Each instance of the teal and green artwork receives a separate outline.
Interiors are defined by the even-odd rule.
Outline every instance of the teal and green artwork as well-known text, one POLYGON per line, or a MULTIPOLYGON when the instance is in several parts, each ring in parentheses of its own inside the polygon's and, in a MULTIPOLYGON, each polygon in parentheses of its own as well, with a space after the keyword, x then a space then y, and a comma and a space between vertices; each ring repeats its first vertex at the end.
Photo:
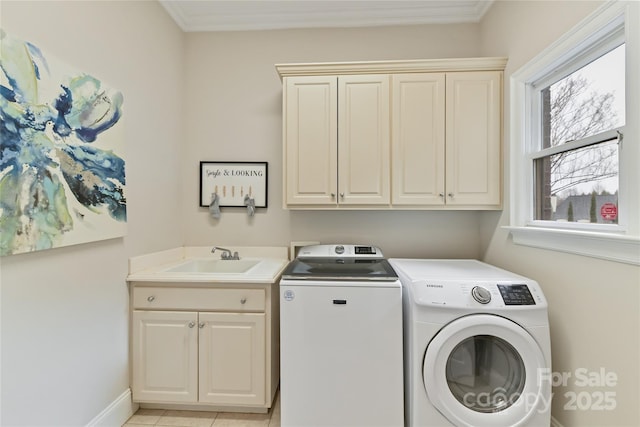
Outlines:
POLYGON ((37 45, 10 36, 0 29, 0 255, 4 256, 120 237, 126 233, 126 218, 124 136, 122 120, 123 95, 93 76, 76 70, 51 56, 45 55, 37 45))

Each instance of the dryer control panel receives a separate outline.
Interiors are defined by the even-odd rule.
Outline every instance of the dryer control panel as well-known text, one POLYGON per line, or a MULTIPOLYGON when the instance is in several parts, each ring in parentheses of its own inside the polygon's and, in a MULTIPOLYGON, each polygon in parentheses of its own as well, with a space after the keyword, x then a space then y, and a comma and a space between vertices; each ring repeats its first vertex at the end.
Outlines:
POLYGON ((509 285, 499 284, 497 286, 505 305, 536 305, 535 301, 530 291, 528 286, 525 284, 513 284, 509 285))
POLYGON ((431 281, 423 280, 416 280, 412 282, 410 291, 418 305, 431 306, 468 308, 473 307, 481 307, 488 310, 501 308, 510 310, 540 307, 546 307, 546 301, 537 283, 531 280, 523 281, 463 281, 465 282, 446 280, 431 281))

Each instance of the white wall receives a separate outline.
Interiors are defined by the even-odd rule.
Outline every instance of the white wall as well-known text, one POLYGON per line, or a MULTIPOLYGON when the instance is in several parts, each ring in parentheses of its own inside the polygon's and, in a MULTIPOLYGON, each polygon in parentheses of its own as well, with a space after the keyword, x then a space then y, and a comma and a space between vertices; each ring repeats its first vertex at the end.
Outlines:
POLYGON ((183 188, 183 215, 186 226, 185 238, 188 245, 289 245, 289 241, 312 240, 324 242, 371 243, 380 246, 387 256, 476 257, 481 256, 478 221, 479 215, 473 212, 327 212, 290 211, 282 209, 282 84, 274 67, 276 63, 466 57, 478 56, 479 50, 479 24, 474 24, 340 29, 322 29, 188 34, 186 59, 187 81, 186 95, 187 138, 183 188), (249 219, 244 210, 237 208, 223 209, 220 220, 209 219, 206 208, 198 208, 198 163, 202 161, 269 161, 269 206, 267 210, 259 209, 253 219, 249 219))
MULTIPOLYGON (((509 181, 505 182, 505 208, 503 212, 483 214, 481 222, 482 237, 486 261, 537 280, 542 287, 549 302, 549 316, 551 324, 553 371, 572 373, 565 386, 554 388, 553 416, 565 426, 640 426, 639 404, 640 397, 640 267, 557 252, 514 245, 507 232, 499 227, 509 224, 509 181), (569 395, 582 393, 582 404, 596 392, 614 391, 617 408, 613 411, 577 410, 565 409, 565 405, 572 406, 569 395), (596 373, 601 368, 617 374, 618 380, 616 387, 578 387, 574 371, 580 367, 596 373)), ((482 55, 504 55, 510 58, 505 74, 505 175, 509 177, 509 78, 513 73, 602 4, 602 2, 568 1, 549 2, 527 1, 517 2, 497 1, 482 21, 482 55)))
POLYGON ((11 35, 33 42, 47 55, 52 55, 78 69, 94 75, 123 93, 126 151, 128 235, 124 238, 0 258, 1 357, 1 425, 85 425, 128 389, 128 292, 125 280, 128 256, 182 245, 182 223, 178 208, 182 132, 183 34, 157 2, 141 1, 117 2, 87 2, 67 1, 25 2, 2 1, 0 25, 11 35))

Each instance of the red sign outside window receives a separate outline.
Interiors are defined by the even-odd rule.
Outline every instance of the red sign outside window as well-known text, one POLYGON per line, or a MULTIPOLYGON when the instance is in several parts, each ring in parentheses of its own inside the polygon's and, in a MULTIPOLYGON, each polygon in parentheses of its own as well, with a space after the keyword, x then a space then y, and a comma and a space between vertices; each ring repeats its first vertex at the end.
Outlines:
POLYGON ((615 204, 611 203, 606 203, 601 206, 600 212, 601 216, 604 220, 614 220, 616 219, 618 214, 617 207, 615 204))

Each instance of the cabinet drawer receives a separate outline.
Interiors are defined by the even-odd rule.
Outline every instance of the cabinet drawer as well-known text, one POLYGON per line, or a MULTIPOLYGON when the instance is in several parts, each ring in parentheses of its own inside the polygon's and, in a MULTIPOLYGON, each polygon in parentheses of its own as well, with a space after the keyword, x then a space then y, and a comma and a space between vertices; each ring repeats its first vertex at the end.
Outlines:
POLYGON ((183 309, 188 310, 259 311, 265 311, 265 291, 261 289, 255 289, 205 288, 199 289, 185 288, 136 287, 133 291, 133 308, 138 309, 148 309, 152 310, 163 309, 179 310, 183 309))

